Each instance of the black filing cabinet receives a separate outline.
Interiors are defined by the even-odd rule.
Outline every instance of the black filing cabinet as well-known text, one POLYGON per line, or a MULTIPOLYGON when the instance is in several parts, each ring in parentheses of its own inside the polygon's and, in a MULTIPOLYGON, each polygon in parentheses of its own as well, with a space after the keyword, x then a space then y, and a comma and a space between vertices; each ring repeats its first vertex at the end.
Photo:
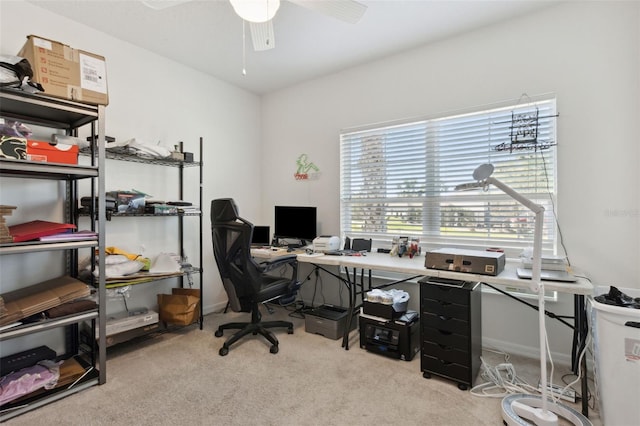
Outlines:
POLYGON ((481 321, 481 304, 480 283, 431 277, 420 279, 421 369, 425 378, 429 378, 434 374, 456 381, 460 390, 465 390, 472 386, 479 369, 482 346, 481 321))

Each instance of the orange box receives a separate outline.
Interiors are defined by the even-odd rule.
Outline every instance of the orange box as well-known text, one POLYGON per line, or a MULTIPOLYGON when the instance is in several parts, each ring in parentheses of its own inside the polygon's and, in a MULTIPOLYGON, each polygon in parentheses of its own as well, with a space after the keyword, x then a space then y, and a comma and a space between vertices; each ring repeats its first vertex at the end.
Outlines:
POLYGON ((31 140, 27 140, 27 160, 34 161, 38 161, 55 163, 78 164, 78 145, 62 144, 63 143, 52 144, 47 142, 31 140))

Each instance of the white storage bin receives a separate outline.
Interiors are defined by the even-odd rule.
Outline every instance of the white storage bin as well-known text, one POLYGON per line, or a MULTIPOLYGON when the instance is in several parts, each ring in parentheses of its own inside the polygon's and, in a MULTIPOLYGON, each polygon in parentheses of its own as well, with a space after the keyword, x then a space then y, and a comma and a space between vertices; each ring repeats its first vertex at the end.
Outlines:
MULTIPOLYGON (((592 298, 589 299, 596 361, 596 376, 599 393, 600 416, 605 426, 625 426, 638 425, 640 420, 640 309, 610 305, 598 302, 592 298)), ((632 297, 640 297, 640 289, 618 288, 621 292, 632 297)), ((609 287, 596 287, 595 296, 609 293, 609 287)))

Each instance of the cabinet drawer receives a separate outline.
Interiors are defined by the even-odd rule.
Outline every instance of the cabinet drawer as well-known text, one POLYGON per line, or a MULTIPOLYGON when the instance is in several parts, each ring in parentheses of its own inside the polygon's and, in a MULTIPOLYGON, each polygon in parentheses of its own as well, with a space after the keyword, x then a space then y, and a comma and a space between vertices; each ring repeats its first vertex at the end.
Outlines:
POLYGON ((421 319, 424 326, 428 327, 432 327, 442 331, 451 332, 467 336, 469 335, 469 322, 455 318, 450 317, 443 315, 438 315, 428 312, 421 312, 421 319))
POLYGON ((423 326, 422 331, 422 339, 423 343, 430 342, 456 348, 463 351, 468 352, 470 349, 469 336, 457 334, 451 332, 423 326))
POLYGON ((469 321, 469 307, 464 305, 455 304, 451 302, 422 298, 422 309, 421 316, 429 313, 437 315, 441 315, 447 317, 456 318, 465 321, 469 321))
POLYGON ((468 365, 469 361, 469 352, 452 346, 427 341, 423 343, 422 350, 423 354, 437 358, 441 360, 456 363, 462 365, 468 365))
POLYGON ((466 366, 452 362, 438 359, 427 355, 423 355, 421 361, 421 367, 423 371, 427 371, 454 379, 468 383, 470 375, 470 369, 466 366))
POLYGON ((469 305, 469 290, 467 289, 434 284, 421 284, 421 298, 424 298, 454 303, 467 306, 469 305))

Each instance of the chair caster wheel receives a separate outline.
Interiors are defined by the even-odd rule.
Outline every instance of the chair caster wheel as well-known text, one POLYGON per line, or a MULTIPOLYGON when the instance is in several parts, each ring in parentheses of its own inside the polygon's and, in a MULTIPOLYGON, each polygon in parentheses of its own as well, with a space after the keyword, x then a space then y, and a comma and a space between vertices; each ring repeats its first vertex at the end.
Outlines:
POLYGON ((465 391, 469 388, 468 387, 466 384, 459 383, 458 386, 459 389, 463 391, 465 391))
POLYGON ((226 356, 228 354, 229 350, 228 348, 224 347, 222 347, 219 351, 219 355, 222 356, 226 356))
POLYGON ((294 332, 293 328, 289 328, 287 331, 288 334, 293 334, 294 332))
POLYGON ((279 349, 278 345, 272 345, 270 348, 270 353, 275 354, 277 354, 279 350, 279 349))
POLYGON ((223 335, 223 331, 218 329, 219 330, 216 330, 214 334, 216 338, 217 337, 222 337, 223 335))

